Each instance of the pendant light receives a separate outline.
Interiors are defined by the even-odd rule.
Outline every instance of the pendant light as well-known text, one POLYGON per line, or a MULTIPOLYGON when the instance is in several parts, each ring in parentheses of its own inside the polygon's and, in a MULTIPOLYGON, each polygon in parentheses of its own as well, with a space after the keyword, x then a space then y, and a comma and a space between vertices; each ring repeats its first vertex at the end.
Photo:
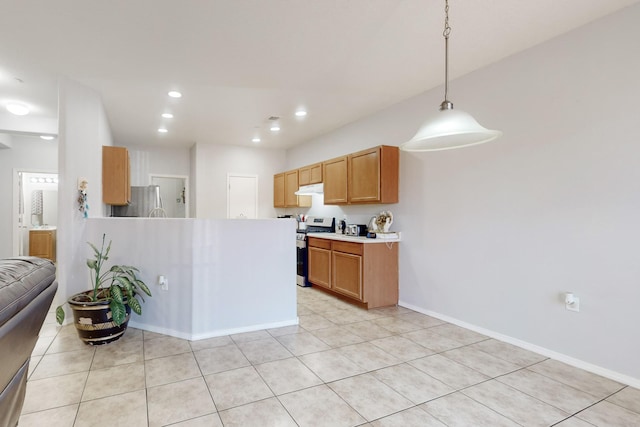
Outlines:
POLYGON ((411 140, 401 145, 400 149, 407 151, 438 151, 475 145, 485 143, 497 138, 502 135, 501 131, 487 129, 482 126, 470 115, 462 111, 453 109, 453 104, 447 99, 448 93, 448 42, 451 31, 449 24, 449 1, 445 0, 445 21, 443 35, 445 42, 445 92, 444 100, 441 104, 439 111, 425 121, 411 140))

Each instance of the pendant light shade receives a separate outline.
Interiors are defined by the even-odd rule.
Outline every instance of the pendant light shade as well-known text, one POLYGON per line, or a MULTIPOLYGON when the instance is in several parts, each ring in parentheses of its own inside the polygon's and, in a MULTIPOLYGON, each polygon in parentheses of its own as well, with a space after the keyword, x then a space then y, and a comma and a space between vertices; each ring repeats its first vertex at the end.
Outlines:
POLYGON ((400 149, 406 151, 437 151, 465 147, 484 143, 495 139, 502 135, 501 131, 487 129, 482 126, 468 113, 453 109, 453 104, 447 99, 448 93, 448 43, 451 30, 449 23, 449 7, 448 0, 445 0, 445 22, 443 34, 445 41, 445 98, 440 107, 439 111, 425 121, 411 140, 400 145, 400 149))
POLYGON ((501 131, 487 129, 482 126, 469 114, 463 111, 451 109, 442 109, 430 117, 425 121, 411 140, 401 145, 401 149, 405 151, 437 151, 470 146, 485 143, 497 138, 502 135, 501 131))

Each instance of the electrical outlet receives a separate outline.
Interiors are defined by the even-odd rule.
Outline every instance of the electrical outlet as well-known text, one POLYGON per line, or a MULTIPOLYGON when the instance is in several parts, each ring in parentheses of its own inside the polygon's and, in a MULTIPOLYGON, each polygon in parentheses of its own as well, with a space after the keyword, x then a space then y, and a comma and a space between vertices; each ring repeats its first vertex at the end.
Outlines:
POLYGON ((571 300, 566 300, 565 303, 565 308, 570 311, 579 312, 580 310, 580 298, 572 295, 571 300))
POLYGON ((158 277, 158 284, 161 285, 161 289, 164 291, 168 291, 168 280, 165 275, 161 275, 159 276, 158 277))

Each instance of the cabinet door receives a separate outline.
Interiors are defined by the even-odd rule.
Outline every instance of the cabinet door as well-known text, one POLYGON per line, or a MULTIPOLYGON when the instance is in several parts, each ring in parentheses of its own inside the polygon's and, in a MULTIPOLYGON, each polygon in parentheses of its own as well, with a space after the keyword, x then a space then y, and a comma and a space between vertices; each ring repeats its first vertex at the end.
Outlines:
POLYGON ((308 279, 312 284, 327 288, 331 288, 331 251, 327 249, 309 246, 308 249, 308 279))
POLYGON ((31 230, 29 233, 29 255, 32 256, 49 259, 55 262, 55 231, 43 230, 31 230))
POLYGON ((322 174, 322 163, 316 163, 316 164, 304 167, 299 169, 299 185, 301 186, 305 185, 323 183, 322 174))
POLYGON ((362 256, 353 254, 332 251, 332 290, 361 301, 363 296, 362 289, 362 256))
POLYGON ((298 197, 295 193, 298 189, 298 169, 293 171, 289 171, 284 173, 285 179, 285 207, 298 207, 298 197))
POLYGON ((323 181, 323 167, 322 163, 318 163, 311 166, 310 167, 310 184, 315 184, 322 183, 323 181))
POLYGON ((355 153, 349 155, 349 165, 348 169, 349 177, 349 203, 355 204, 360 203, 395 203, 399 202, 398 189, 399 165, 399 147, 387 146, 380 146, 374 148, 355 153))
POLYGON ((102 146, 102 174, 103 196, 103 202, 107 204, 119 206, 128 204, 131 198, 130 179, 130 169, 128 151, 125 147, 102 146))
POLYGON ((274 175, 274 207, 285 207, 285 180, 284 173, 274 175))
POLYGON ((323 162, 324 201, 325 204, 345 204, 348 202, 347 195, 347 157, 343 156, 338 158, 323 162))
POLYGON ((299 186, 307 185, 311 184, 311 168, 312 167, 308 166, 307 167, 301 168, 299 170, 298 182, 299 186))
POLYGON ((349 203, 359 203, 376 202, 380 201, 380 147, 349 155, 349 203))

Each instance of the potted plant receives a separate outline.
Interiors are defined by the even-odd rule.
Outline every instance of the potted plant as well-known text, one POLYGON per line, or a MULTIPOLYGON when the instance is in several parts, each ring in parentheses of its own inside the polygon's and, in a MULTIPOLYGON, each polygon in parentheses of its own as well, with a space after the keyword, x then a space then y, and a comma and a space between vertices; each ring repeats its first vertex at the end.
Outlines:
MULTIPOLYGON (((94 251, 94 259, 87 259, 86 264, 90 271, 92 289, 71 296, 67 301, 74 314, 74 322, 79 336, 86 344, 97 345, 108 343, 118 339, 125 333, 131 311, 139 315, 142 313, 142 307, 136 295, 144 301, 142 293, 151 296, 149 288, 138 276, 139 270, 135 267, 124 265, 113 265, 107 270, 103 263, 108 260, 111 247, 111 240, 105 249, 106 234, 103 234, 100 250, 93 243, 87 242, 94 251)), ((56 318, 59 324, 63 323, 65 316, 65 312, 61 304, 56 310, 56 318)))

